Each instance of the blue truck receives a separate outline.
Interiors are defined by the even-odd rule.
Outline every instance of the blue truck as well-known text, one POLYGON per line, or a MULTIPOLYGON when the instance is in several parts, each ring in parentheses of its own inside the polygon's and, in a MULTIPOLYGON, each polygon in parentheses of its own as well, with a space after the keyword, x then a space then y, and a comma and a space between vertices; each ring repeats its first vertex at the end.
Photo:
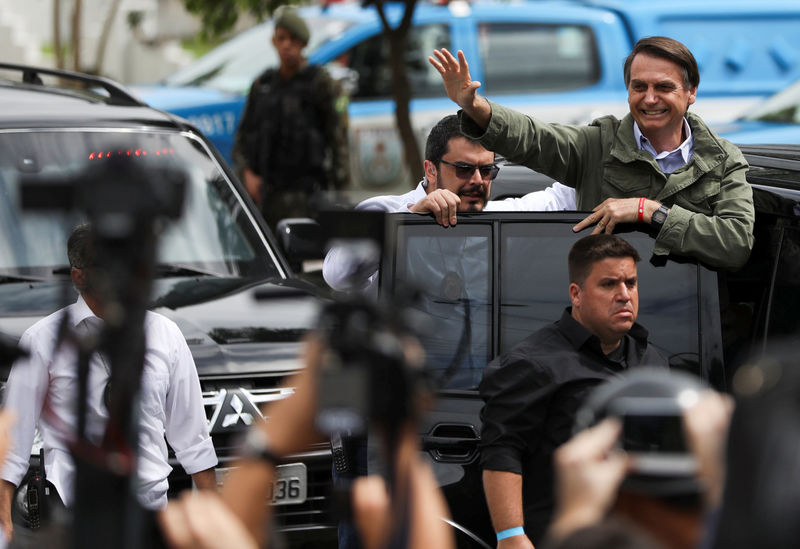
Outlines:
MULTIPOLYGON (((434 47, 465 51, 473 78, 482 82, 481 92, 490 98, 546 120, 568 123, 586 123, 598 115, 628 112, 621 67, 634 42, 643 36, 666 35, 684 42, 695 54, 702 73, 697 102, 692 109, 711 123, 731 121, 800 76, 800 4, 794 0, 772 0, 758 4, 748 0, 674 0, 665 4, 641 0, 481 1, 470 3, 458 0, 444 4, 418 3, 406 52, 406 62, 413 95, 411 104, 412 122, 421 144, 435 121, 456 109, 444 94, 438 73, 426 62, 434 47)), ((382 26, 375 9, 348 2, 300 9, 313 32, 306 54, 310 62, 325 65, 332 74, 350 85, 351 99, 349 110, 352 180, 348 195, 352 200, 406 190, 420 168, 403 166, 400 141, 395 126, 388 44, 381 38, 382 26)), ((135 88, 137 93, 152 106, 185 117, 205 134, 229 162, 234 138, 250 83, 265 69, 278 63, 271 43, 272 23, 267 21, 241 33, 163 81, 161 85, 135 88)), ((399 22, 404 5, 386 5, 389 22, 399 22)))

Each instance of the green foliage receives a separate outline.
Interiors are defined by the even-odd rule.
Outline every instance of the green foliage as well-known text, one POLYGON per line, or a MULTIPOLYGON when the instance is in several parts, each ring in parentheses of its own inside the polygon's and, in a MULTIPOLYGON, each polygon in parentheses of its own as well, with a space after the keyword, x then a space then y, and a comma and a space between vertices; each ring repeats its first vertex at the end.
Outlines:
POLYGON ((185 7, 191 13, 200 16, 203 28, 202 32, 205 38, 220 36, 233 28, 237 21, 240 13, 249 13, 257 19, 262 20, 272 14, 279 6, 287 4, 300 4, 300 0, 182 0, 185 7))

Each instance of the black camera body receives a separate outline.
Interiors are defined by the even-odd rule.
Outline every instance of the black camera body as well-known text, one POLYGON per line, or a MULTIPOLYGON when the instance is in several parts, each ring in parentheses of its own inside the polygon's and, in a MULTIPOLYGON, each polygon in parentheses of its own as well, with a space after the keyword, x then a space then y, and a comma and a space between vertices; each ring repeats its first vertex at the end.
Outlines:
POLYGON ((697 463, 687 447, 683 424, 683 408, 675 399, 652 397, 620 397, 609 403, 608 415, 618 417, 622 424, 622 434, 619 443, 620 447, 633 457, 633 470, 637 473, 655 475, 689 475, 696 472, 697 463))
POLYGON ((383 431, 389 436, 395 433, 403 423, 416 417, 416 399, 423 382, 424 362, 420 353, 408 352, 408 347, 414 339, 408 318, 411 312, 402 301, 383 303, 352 299, 334 301, 323 308, 320 317, 320 328, 326 336, 327 344, 317 381, 318 397, 316 421, 317 428, 326 435, 364 436, 371 427, 383 431))

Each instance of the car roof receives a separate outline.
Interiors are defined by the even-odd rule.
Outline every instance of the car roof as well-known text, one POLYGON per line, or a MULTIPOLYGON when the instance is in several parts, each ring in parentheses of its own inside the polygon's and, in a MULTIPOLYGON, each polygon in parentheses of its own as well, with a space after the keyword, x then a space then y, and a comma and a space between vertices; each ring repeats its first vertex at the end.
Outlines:
POLYGON ((178 117, 152 108, 136 98, 119 85, 109 80, 68 72, 6 64, 0 64, 0 70, 13 73, 18 72, 22 74, 22 81, 0 78, 0 103, 2 110, 0 116, 0 129, 18 129, 77 126, 155 126, 181 128, 182 124, 178 117), (79 87, 62 86, 55 79, 53 84, 41 80, 40 73, 79 87))

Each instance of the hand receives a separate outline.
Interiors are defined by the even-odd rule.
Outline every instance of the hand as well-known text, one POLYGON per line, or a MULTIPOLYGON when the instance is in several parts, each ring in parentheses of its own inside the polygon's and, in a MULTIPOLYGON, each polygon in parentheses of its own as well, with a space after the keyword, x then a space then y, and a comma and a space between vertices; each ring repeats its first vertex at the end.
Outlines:
POLYGON ((437 223, 445 227, 457 224, 457 213, 461 200, 458 195, 446 189, 436 189, 428 194, 421 200, 409 208, 413 213, 433 213, 437 223))
POLYGON ((705 489, 704 495, 707 507, 713 509, 720 506, 725 478, 725 452, 728 430, 733 409, 733 400, 728 396, 709 390, 702 393, 697 403, 685 411, 683 417, 688 445, 698 463, 698 476, 705 489))
POLYGON ((158 516, 162 531, 169 547, 176 549, 225 549, 229 547, 237 547, 237 549, 257 549, 256 543, 239 520, 215 493, 207 491, 184 492, 180 500, 172 501, 158 516))
POLYGON ((621 433, 621 425, 617 419, 609 418, 595 426, 579 433, 555 451, 554 458, 556 485, 556 514, 550 529, 550 535, 557 539, 561 539, 579 528, 597 523, 603 518, 614 503, 619 486, 630 466, 629 458, 622 452, 615 452, 613 448, 621 433))
POLYGON ((243 171, 243 182, 248 193, 257 206, 261 206, 262 199, 261 196, 261 187, 263 183, 263 179, 249 168, 245 168, 243 171))
POLYGON ((457 52, 458 60, 446 48, 440 50, 434 50, 434 55, 427 58, 431 64, 441 74, 448 97, 462 108, 468 111, 475 104, 477 97, 477 90, 482 84, 478 81, 472 81, 466 59, 461 49, 457 52))
MULTIPOLYGON (((574 232, 578 232, 591 225, 597 223, 591 234, 598 234, 602 233, 611 234, 618 223, 633 223, 638 221, 638 212, 639 198, 631 198, 621 199, 609 198, 594 208, 592 213, 572 228, 574 232)), ((661 204, 656 201, 648 199, 645 200, 643 220, 649 224, 653 213, 661 204)))

